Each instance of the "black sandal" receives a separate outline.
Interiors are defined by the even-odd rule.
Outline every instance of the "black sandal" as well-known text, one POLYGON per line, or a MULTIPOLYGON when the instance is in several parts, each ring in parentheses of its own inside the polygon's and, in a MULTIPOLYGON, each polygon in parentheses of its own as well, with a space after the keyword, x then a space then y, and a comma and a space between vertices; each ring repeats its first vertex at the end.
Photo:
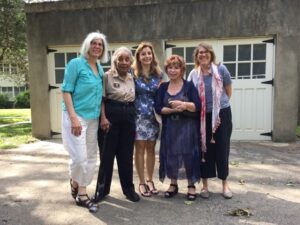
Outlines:
POLYGON ((151 193, 148 188, 148 187, 145 183, 143 184, 139 184, 139 190, 140 194, 144 197, 151 197, 151 193), (142 191, 141 187, 144 187, 145 191, 142 191))
POLYGON ((72 177, 70 180, 71 194, 74 199, 76 199, 76 197, 78 193, 78 186, 76 187, 74 187, 72 181, 72 177))
POLYGON ((87 194, 82 194, 84 195, 77 195, 76 199, 75 201, 78 206, 84 207, 89 209, 89 211, 93 213, 98 211, 98 209, 97 204, 95 204, 92 202, 87 194), (79 197, 87 197, 85 198, 87 199, 83 200, 79 197))
POLYGON ((169 185, 175 187, 174 191, 166 191, 164 195, 166 199, 167 198, 171 198, 175 196, 178 192, 178 185, 176 184, 172 184, 172 183, 169 185))
POLYGON ((151 190, 149 185, 147 184, 148 188, 148 190, 152 193, 150 194, 157 195, 159 192, 156 188, 153 181, 151 180, 147 180, 147 183, 152 183, 151 184, 152 186, 152 190, 151 190))
MULTIPOLYGON (((188 192, 187 195, 187 200, 190 201, 194 201, 195 200, 197 196, 195 192, 195 194, 192 194, 188 192)), ((188 185, 188 188, 194 188, 195 190, 195 185, 188 185)))

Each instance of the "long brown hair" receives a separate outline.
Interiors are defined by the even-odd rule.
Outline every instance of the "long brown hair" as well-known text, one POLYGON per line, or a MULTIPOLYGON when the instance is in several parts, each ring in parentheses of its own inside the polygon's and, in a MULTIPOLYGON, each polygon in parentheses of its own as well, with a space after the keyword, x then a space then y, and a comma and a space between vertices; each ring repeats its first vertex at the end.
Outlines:
POLYGON ((140 55, 141 52, 144 48, 149 47, 152 53, 152 61, 150 67, 150 74, 153 74, 157 76, 161 76, 161 70, 158 64, 158 61, 152 45, 150 42, 141 42, 138 46, 135 53, 135 57, 132 68, 133 68, 134 73, 135 77, 137 77, 141 75, 142 67, 141 63, 139 59, 140 55))

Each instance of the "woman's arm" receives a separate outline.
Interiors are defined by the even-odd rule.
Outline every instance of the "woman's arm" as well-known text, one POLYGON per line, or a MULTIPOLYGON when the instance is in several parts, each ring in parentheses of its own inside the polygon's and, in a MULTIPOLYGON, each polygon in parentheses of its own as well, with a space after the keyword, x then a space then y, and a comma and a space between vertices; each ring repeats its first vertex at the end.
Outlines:
POLYGON ((224 86, 225 90, 226 93, 229 99, 231 98, 232 94, 232 84, 228 84, 230 85, 224 86))
POLYGON ((106 132, 108 132, 108 131, 110 128, 110 123, 106 116, 105 109, 105 104, 103 100, 102 99, 101 110, 100 125, 101 129, 106 132))
POLYGON ((74 109, 72 98, 72 96, 70 92, 63 92, 63 97, 67 111, 69 115, 71 122, 71 133, 75 136, 79 136, 81 135, 82 127, 80 121, 79 121, 76 113, 74 109))

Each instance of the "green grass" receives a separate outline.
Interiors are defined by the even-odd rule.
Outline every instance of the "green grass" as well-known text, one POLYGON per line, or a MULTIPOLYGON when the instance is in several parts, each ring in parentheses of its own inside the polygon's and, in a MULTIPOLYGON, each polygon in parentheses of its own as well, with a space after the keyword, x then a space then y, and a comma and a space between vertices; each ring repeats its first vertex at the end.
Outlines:
POLYGON ((5 124, 9 124, 19 122, 25 122, 30 121, 30 109, 1 109, 0 112, 0 125, 5 124))
POLYGON ((3 127, 0 127, 0 149, 6 149, 15 148, 22 144, 32 143, 33 142, 37 140, 33 136, 32 138, 31 132, 32 130, 31 123, 13 125, 13 124, 13 123, 30 121, 30 109, 1 109, 0 112, 0 124, 12 124, 12 125, 3 127))

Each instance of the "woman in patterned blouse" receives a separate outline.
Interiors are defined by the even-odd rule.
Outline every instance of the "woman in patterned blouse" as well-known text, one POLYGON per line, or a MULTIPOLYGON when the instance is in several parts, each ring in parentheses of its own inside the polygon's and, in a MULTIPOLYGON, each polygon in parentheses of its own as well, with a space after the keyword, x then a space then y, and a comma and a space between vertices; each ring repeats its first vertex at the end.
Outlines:
POLYGON ((136 168, 139 178, 139 190, 142 196, 149 197, 153 194, 158 194, 158 191, 155 187, 153 180, 153 174, 155 162, 155 146, 159 133, 159 125, 155 118, 153 106, 154 106, 155 95, 161 81, 162 76, 152 44, 148 42, 141 42, 138 47, 135 54, 135 59, 133 67, 135 78, 135 86, 136 96, 135 105, 137 114, 136 123, 135 153, 135 162, 136 168), (145 181, 144 166, 145 151, 146 153, 146 162, 147 178, 145 181))

